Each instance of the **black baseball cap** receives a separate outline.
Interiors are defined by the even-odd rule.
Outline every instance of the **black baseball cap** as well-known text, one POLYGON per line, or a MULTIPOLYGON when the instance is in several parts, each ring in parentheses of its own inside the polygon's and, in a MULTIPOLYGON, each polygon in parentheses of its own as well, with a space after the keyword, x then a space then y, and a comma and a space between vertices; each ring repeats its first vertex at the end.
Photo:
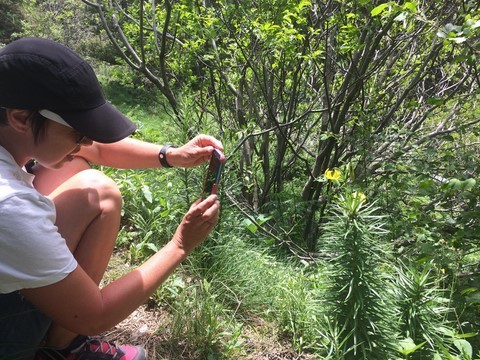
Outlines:
POLYGON ((106 101, 95 73, 89 64, 69 48, 54 41, 38 38, 23 38, 12 42, 0 50, 0 107, 37 110, 43 115, 50 114, 57 123, 59 118, 80 133, 97 142, 110 143, 118 141, 132 134, 136 129, 135 124, 123 114, 106 101))

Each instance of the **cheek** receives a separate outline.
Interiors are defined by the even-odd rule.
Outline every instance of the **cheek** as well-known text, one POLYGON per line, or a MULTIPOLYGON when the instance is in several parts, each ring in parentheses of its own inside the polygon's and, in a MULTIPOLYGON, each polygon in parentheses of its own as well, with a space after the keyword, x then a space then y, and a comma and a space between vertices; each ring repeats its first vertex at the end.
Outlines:
POLYGON ((36 152, 38 155, 37 160, 47 166, 63 160, 69 154, 75 149, 76 145, 66 140, 53 140, 47 136, 38 143, 36 152))

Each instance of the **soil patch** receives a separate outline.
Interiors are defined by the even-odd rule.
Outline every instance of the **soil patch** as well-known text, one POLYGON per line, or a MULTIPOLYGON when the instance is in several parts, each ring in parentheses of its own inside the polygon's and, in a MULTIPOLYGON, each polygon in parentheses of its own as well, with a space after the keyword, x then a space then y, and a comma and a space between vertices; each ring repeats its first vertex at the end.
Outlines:
MULTIPOLYGON (((142 305, 127 318, 112 329, 102 335, 106 340, 121 344, 143 345, 147 351, 149 360, 171 359, 186 360, 200 360, 192 355, 187 349, 186 345, 178 344, 172 344, 169 328, 171 316, 167 309, 159 307, 153 302, 142 305), (172 346, 177 347, 172 353, 172 346)), ((257 319, 243 327, 242 339, 244 345, 242 351, 243 355, 239 356, 235 359, 256 360, 312 360, 316 358, 310 354, 299 354, 292 350, 288 340, 283 340, 281 335, 275 326, 261 319, 257 319)), ((133 269, 124 260, 121 254, 115 253, 112 257, 105 277, 104 284, 109 282, 128 272, 133 269)))

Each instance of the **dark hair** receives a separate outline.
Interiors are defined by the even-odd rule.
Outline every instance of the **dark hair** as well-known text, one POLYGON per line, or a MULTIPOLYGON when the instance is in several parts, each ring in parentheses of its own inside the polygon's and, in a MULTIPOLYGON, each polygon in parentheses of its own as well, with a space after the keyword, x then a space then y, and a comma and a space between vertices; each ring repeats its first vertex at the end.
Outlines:
POLYGON ((6 108, 2 107, 0 107, 0 126, 5 126, 7 125, 6 112, 6 108))
MULTIPOLYGON (((34 140, 37 144, 45 134, 46 130, 47 118, 43 117, 37 110, 31 110, 29 114, 27 120, 31 123, 32 131, 34 135, 34 140)), ((0 126, 7 126, 8 124, 6 112, 6 108, 0 107, 0 126)))
POLYGON ((29 116, 29 120, 31 121, 31 125, 35 143, 38 143, 41 139, 41 138, 45 136, 46 132, 47 118, 43 116, 37 111, 33 111, 29 116))

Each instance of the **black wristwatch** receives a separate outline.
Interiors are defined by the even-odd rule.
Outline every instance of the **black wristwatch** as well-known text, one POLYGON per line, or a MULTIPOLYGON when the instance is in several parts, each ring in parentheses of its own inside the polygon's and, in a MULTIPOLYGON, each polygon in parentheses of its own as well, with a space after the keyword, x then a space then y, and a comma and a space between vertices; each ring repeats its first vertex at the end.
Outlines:
POLYGON ((159 156, 158 154, 160 163, 164 168, 169 168, 174 167, 168 163, 166 153, 169 148, 173 146, 174 145, 165 145, 160 149, 159 156))

